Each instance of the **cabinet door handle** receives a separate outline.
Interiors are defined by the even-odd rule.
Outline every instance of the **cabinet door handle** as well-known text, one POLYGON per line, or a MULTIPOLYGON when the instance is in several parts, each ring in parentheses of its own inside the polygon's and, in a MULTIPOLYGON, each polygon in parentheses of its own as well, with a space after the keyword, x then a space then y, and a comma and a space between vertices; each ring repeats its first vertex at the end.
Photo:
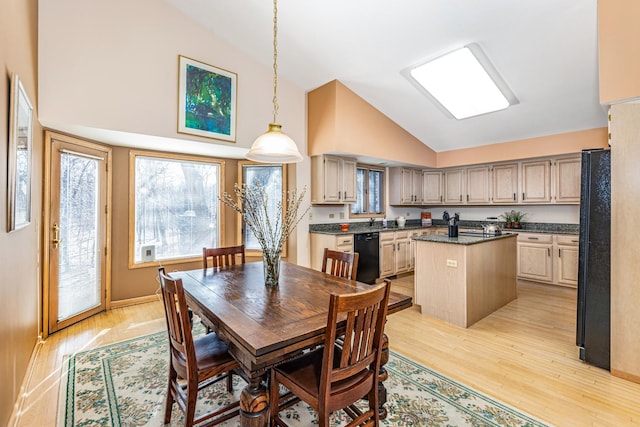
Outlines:
POLYGON ((548 256, 551 256, 551 252, 549 247, 548 250, 548 256))
POLYGON ((514 191, 513 196, 513 200, 516 201, 516 194, 514 191))
POLYGON ((469 196, 467 193, 466 198, 467 203, 469 200, 469 196))
POLYGON ((558 256, 560 259, 561 255, 561 249, 558 249, 558 256))
POLYGON ((537 237, 528 237, 529 240, 539 240, 539 238, 537 237))
POLYGON ((571 240, 572 243, 579 243, 579 240, 571 240))
POLYGON ((460 203, 462 200, 462 195, 460 195, 460 203))

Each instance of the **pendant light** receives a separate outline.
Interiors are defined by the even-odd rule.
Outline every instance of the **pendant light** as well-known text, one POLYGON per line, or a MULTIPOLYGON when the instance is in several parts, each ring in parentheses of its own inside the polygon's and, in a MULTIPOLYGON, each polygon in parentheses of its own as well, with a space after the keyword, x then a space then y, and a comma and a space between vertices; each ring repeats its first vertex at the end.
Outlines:
POLYGON ((273 70, 274 74, 273 81, 273 122, 268 124, 268 131, 257 138, 254 142, 250 150, 246 155, 246 158, 253 161, 267 163, 292 163, 301 162, 303 158, 293 140, 281 131, 281 126, 277 121, 278 104, 277 99, 277 0, 274 0, 274 4, 273 33, 274 37, 273 44, 273 70))

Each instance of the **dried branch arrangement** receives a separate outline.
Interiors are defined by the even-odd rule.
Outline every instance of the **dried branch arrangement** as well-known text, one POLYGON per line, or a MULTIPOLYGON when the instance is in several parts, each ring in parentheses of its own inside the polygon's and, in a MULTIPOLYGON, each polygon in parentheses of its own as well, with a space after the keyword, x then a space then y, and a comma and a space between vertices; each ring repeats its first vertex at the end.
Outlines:
POLYGON ((275 252, 280 253, 287 238, 310 209, 310 206, 298 217, 298 213, 306 191, 306 186, 299 195, 295 190, 287 192, 286 204, 283 209, 283 203, 281 198, 276 202, 278 215, 269 215, 269 196, 261 184, 257 183, 250 186, 245 184, 241 186, 234 184, 235 198, 225 191, 221 199, 223 203, 238 212, 258 241, 263 251, 275 252))

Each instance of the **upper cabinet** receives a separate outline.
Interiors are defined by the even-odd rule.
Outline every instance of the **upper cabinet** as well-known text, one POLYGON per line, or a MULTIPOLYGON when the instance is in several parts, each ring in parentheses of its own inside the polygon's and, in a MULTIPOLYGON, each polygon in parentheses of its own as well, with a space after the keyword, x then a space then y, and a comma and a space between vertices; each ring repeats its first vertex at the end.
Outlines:
POLYGON ((492 202, 495 204, 516 204, 518 201, 518 163, 508 164, 494 165, 492 168, 492 202))
POLYGON ((557 159, 554 164, 555 176, 555 203, 580 203, 581 165, 581 157, 573 157, 575 158, 557 159))
POLYGON ((443 174, 441 171, 433 170, 422 170, 423 182, 422 186, 423 194, 423 204, 435 205, 443 203, 442 187, 443 185, 443 174))
POLYGON ((391 205, 423 205, 423 174, 421 170, 401 167, 396 167, 389 170, 389 184, 390 188, 389 195, 391 205))
POLYGON ((464 192, 464 181, 465 173, 464 169, 444 170, 444 204, 461 204, 466 199, 466 195, 464 192))
POLYGON ((478 167, 470 167, 466 169, 466 203, 471 204, 490 204, 490 166, 480 166, 478 167))
POLYGON ((521 190, 522 196, 521 201, 528 204, 533 203, 549 203, 551 200, 551 160, 541 160, 539 161, 521 162, 521 169, 522 181, 521 190))
POLYGON ((311 203, 316 204, 347 204, 356 202, 356 178, 357 164, 356 159, 325 155, 311 157, 311 172, 312 180, 311 203))

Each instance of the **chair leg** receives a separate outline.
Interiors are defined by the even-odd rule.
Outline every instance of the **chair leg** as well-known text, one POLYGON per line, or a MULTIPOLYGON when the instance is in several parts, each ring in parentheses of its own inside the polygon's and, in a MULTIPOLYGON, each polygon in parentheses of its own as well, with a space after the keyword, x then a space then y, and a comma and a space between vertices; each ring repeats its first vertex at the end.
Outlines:
POLYGON ((164 423, 169 424, 171 419, 172 411, 174 400, 172 392, 172 384, 176 379, 177 375, 173 368, 170 368, 169 378, 168 381, 167 394, 165 404, 165 412, 164 423))
POLYGON ((193 384, 189 383, 186 390, 186 394, 187 398, 185 412, 185 427, 192 427, 194 424, 195 412, 197 400, 198 390, 197 382, 195 380, 193 384))
POLYGON ((233 393, 233 375, 232 371, 230 371, 227 376, 227 390, 229 393, 233 393))

